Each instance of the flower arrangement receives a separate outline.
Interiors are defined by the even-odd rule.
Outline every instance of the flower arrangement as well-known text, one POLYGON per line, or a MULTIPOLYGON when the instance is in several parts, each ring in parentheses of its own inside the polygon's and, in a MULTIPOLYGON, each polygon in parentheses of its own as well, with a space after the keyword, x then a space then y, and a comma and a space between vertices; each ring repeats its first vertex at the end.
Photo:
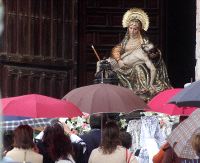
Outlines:
MULTIPOLYGON (((83 113, 83 116, 80 116, 72 118, 66 118, 64 119, 60 118, 60 121, 62 121, 66 123, 70 129, 74 134, 81 135, 86 133, 90 131, 91 130, 89 122, 90 115, 86 113, 83 113)), ((118 121, 118 124, 121 129, 125 129, 126 128, 128 124, 127 125, 126 119, 122 118, 121 117, 118 121)))
POLYGON ((89 123, 89 114, 85 113, 82 114, 84 115, 80 117, 80 116, 68 119, 66 119, 65 123, 67 124, 72 131, 73 132, 76 134, 80 135, 88 132, 91 130, 89 123))
POLYGON ((123 119, 123 114, 121 113, 120 112, 119 117, 118 124, 120 128, 121 129, 123 130, 124 128, 125 130, 128 125, 127 121, 124 117, 123 119))

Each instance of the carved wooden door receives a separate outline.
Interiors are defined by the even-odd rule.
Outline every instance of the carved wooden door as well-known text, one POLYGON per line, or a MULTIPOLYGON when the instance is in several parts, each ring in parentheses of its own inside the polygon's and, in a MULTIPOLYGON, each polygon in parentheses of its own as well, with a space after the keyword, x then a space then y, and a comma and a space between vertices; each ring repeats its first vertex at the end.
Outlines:
POLYGON ((77 0, 16 0, 12 1, 8 0, 4 0, 5 15, 4 24, 5 28, 2 37, 2 43, 0 49, 0 73, 1 91, 3 97, 13 96, 31 93, 38 93, 60 98, 64 96, 67 92, 76 86, 76 80, 77 76, 75 75, 76 59, 77 38, 75 34, 77 29, 76 27, 77 19, 77 0))

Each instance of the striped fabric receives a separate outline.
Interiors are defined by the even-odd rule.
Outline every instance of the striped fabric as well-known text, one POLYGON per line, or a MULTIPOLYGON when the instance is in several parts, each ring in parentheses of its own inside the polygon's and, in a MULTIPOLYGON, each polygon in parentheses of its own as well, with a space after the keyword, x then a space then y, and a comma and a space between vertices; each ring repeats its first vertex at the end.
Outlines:
POLYGON ((47 118, 31 118, 29 119, 18 120, 8 121, 4 121, 0 123, 0 128, 4 130, 13 130, 19 126, 20 125, 28 125, 34 128, 40 127, 44 127, 48 125, 50 125, 50 124, 53 119, 47 118))

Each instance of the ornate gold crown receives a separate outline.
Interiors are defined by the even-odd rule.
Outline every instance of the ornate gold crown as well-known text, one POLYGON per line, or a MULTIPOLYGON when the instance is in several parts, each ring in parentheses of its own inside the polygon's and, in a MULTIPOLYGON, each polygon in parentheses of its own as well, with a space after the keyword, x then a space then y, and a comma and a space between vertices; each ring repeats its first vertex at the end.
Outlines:
POLYGON ((131 8, 133 9, 129 9, 124 15, 122 20, 122 24, 123 28, 124 28, 128 27, 131 21, 135 19, 136 19, 140 20, 142 24, 142 28, 146 31, 148 30, 149 24, 149 18, 147 14, 141 9, 137 8, 131 8))

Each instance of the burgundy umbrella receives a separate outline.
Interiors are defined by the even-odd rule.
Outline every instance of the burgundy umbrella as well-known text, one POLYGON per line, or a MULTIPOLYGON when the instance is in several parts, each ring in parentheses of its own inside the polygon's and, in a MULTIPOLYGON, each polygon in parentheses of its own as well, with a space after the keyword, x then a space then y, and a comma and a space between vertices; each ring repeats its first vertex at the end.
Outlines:
POLYGON ((127 113, 131 112, 135 110, 148 110, 150 109, 144 101, 139 97, 134 94, 133 91, 123 87, 109 84, 96 84, 87 86, 77 88, 71 91, 63 97, 63 99, 68 100, 78 106, 82 112, 86 112, 90 114, 95 113, 113 113, 122 112, 127 113))

